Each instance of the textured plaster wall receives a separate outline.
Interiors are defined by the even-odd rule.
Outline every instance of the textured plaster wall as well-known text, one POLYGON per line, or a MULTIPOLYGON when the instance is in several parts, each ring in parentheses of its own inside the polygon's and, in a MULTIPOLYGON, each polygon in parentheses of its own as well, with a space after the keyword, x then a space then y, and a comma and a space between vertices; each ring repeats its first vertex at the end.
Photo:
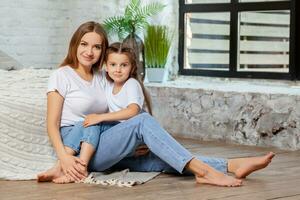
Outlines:
POLYGON ((198 138, 204 140, 218 140, 231 143, 262 146, 271 146, 278 147, 282 149, 296 150, 300 150, 300 90, 298 87, 295 92, 290 94, 286 93, 266 93, 251 91, 226 91, 218 89, 217 87, 209 89, 172 86, 170 85, 162 87, 149 84, 148 87, 152 97, 155 116, 166 129, 173 134, 181 137, 192 138, 198 138))

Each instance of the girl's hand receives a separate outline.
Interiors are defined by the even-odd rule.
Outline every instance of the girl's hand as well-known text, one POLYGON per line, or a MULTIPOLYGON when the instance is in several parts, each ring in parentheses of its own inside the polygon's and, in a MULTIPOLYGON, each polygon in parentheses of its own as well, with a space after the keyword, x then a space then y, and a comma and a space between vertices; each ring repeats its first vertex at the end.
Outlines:
POLYGON ((79 181, 85 178, 85 169, 87 168, 87 164, 79 158, 71 155, 66 155, 60 160, 62 169, 65 175, 66 174, 67 174, 74 178, 74 180, 79 181))
POLYGON ((146 145, 141 145, 136 148, 134 156, 137 157, 139 156, 143 156, 149 153, 150 150, 149 149, 146 145))
POLYGON ((83 121, 83 126, 86 127, 100 123, 102 121, 101 116, 100 114, 90 114, 86 116, 84 122, 83 121))

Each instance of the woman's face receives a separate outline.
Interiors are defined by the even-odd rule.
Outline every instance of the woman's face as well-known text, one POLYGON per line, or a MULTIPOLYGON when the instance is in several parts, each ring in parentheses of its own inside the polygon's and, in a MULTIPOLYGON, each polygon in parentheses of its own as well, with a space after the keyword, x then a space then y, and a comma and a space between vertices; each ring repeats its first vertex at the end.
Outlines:
POLYGON ((100 35, 95 32, 90 32, 88 33, 87 33, 82 37, 78 47, 77 50, 78 67, 80 67, 91 68, 93 64, 95 64, 99 59, 102 52, 102 39, 100 35))

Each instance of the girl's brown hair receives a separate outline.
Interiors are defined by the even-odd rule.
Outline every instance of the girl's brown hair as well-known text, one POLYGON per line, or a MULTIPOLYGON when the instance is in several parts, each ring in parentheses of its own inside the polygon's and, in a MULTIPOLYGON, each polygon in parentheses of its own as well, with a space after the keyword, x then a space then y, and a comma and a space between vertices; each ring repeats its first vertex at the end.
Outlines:
POLYGON ((104 61, 105 53, 106 50, 108 46, 108 42, 107 35, 103 27, 98 23, 93 21, 89 21, 80 25, 73 35, 70 42, 69 47, 68 53, 66 57, 60 65, 61 66, 59 67, 68 65, 74 68, 76 68, 78 65, 77 50, 80 43, 81 39, 86 33, 93 32, 99 34, 102 39, 101 49, 102 51, 99 59, 96 63, 92 65, 92 70, 99 70, 102 66, 104 61))
MULTIPOLYGON (((145 100, 146 106, 148 111, 152 116, 152 110, 151 99, 149 94, 144 86, 143 82, 142 81, 138 79, 137 68, 137 63, 135 54, 134 50, 124 43, 117 42, 112 44, 107 48, 105 55, 105 62, 107 62, 109 55, 113 53, 124 54, 127 56, 130 62, 132 68, 130 74, 128 78, 133 78, 137 80, 141 86, 145 100)), ((107 72, 106 74, 106 78, 111 81, 113 81, 109 76, 107 72)))

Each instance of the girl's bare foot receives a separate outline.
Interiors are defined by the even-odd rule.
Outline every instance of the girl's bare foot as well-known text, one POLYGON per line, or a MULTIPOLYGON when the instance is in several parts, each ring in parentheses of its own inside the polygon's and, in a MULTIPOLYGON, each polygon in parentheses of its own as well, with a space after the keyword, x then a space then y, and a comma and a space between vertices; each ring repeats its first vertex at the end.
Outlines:
POLYGON ((37 181, 40 182, 51 182, 52 180, 57 178, 63 175, 62 169, 61 168, 59 162, 57 162, 53 167, 48 170, 37 175, 37 181))
POLYGON ((70 183, 74 183, 75 181, 76 180, 72 177, 68 175, 63 175, 59 177, 52 180, 53 183, 62 184, 70 183))
POLYGON ((244 178, 253 172, 264 168, 268 166, 268 165, 272 160, 272 158, 276 155, 272 152, 270 152, 264 156, 259 157, 232 159, 233 161, 233 172, 237 178, 244 178))
MULTIPOLYGON (((65 175, 61 175, 61 176, 56 178, 51 181, 54 183, 61 184, 74 183, 76 181, 75 178, 71 177, 71 176, 67 174, 65 175)), ((87 169, 85 169, 84 176, 87 177, 88 175, 87 169)))
POLYGON ((207 172, 204 176, 195 176, 197 183, 207 184, 219 186, 228 187, 237 187, 242 185, 242 180, 237 179, 226 175, 216 171, 209 171, 211 172, 207 172))

